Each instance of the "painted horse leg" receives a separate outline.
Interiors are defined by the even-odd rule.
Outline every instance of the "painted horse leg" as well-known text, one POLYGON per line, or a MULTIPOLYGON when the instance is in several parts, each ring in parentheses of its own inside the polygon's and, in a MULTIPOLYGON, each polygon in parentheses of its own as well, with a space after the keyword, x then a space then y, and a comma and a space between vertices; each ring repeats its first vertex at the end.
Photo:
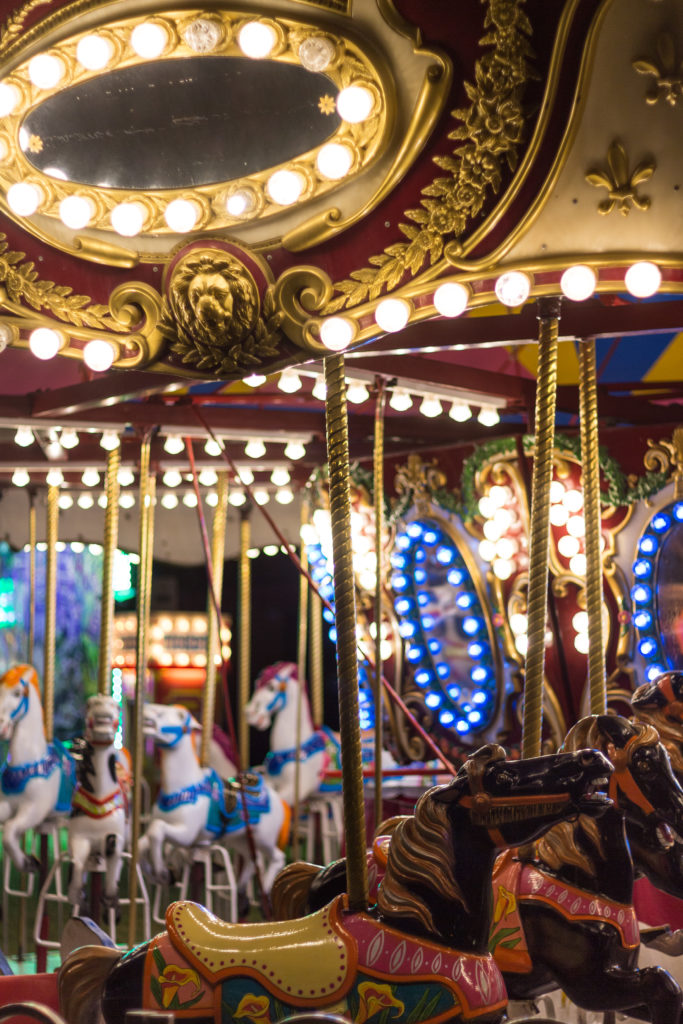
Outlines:
POLYGON ((103 902, 110 907, 115 907, 118 902, 118 888, 120 875, 122 867, 123 839, 121 834, 112 833, 105 837, 105 858, 106 862, 105 887, 103 902))
POLYGON ((42 815, 36 815, 33 806, 25 805, 20 808, 14 817, 5 822, 3 833, 3 846, 15 865, 21 870, 26 872, 39 870, 39 865, 35 858, 26 854, 21 845, 24 834, 42 821, 42 815))
POLYGON ((69 901, 75 906, 79 907, 83 897, 85 867, 90 851, 90 838, 85 836, 71 836, 69 853, 72 861, 72 875, 68 890, 69 901))

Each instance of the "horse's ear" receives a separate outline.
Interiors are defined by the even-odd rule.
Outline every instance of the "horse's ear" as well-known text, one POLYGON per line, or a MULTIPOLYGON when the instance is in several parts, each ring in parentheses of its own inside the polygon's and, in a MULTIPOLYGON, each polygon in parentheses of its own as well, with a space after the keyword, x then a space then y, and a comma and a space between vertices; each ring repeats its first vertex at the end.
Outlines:
POLYGON ((445 786, 435 791, 434 797, 437 802, 450 803, 460 799, 465 792, 469 792, 474 776, 481 776, 489 764, 506 759, 506 754, 504 748, 497 744, 488 744, 473 753, 460 768, 454 780, 445 786))
POLYGON ((622 748, 634 734, 634 728, 626 719, 621 716, 613 715, 597 715, 597 723, 600 731, 609 738, 616 747, 622 748))
POLYGON ((202 732, 203 728, 201 724, 195 717, 190 714, 190 724, 192 732, 202 732))
POLYGON ((631 698, 632 707, 637 710, 656 710, 665 707, 667 701, 665 696, 661 689, 656 682, 650 682, 640 685, 634 692, 631 698))

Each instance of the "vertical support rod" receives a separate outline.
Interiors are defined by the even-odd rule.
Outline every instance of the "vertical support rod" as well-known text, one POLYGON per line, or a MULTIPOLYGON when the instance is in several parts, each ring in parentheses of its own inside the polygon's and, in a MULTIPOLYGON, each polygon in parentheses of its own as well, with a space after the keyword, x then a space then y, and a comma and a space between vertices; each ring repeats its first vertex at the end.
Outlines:
MULTIPOLYGON (((297 647, 297 669, 299 680, 297 695, 295 741, 296 754, 294 788, 294 802, 292 814, 292 829, 294 849, 298 857, 300 802, 300 793, 301 739, 304 689, 306 682, 306 669, 307 657, 309 586, 307 576, 303 573, 299 573, 299 595, 297 647)), ((305 496, 302 501, 300 521, 300 535, 305 532, 303 528, 309 521, 309 506, 305 496)), ((306 546, 301 540, 301 564, 307 571, 308 565, 306 546)))
POLYGON ((549 522, 549 503, 555 426, 558 332, 561 300, 555 296, 538 300, 539 344, 535 415, 535 453, 532 480, 531 530, 529 548, 527 619, 528 645, 527 649, 522 744, 522 757, 527 758, 541 755, 541 742, 548 579, 549 522))
POLYGON ((323 621, 322 617, 323 605, 321 599, 315 590, 309 589, 309 613, 310 617, 309 634, 310 693, 313 722, 316 727, 322 726, 324 719, 323 655, 323 621))
POLYGON ((54 739, 54 691, 55 669, 56 628, 57 554, 58 526, 59 508, 58 504, 59 490, 57 486, 52 485, 48 487, 47 504, 47 528, 45 618, 44 651, 44 678, 43 701, 46 739, 50 742, 54 739))
POLYGON ((251 564, 247 553, 251 543, 250 505, 243 508, 240 521, 239 604, 239 667, 238 690, 238 733, 240 762, 243 768, 249 765, 249 737, 248 724, 242 712, 249 700, 251 675, 251 564))
MULTIPOLYGON (((222 622, 219 620, 211 592, 207 600, 207 632, 206 677, 203 695, 202 720, 201 764, 208 768, 211 740, 215 715, 217 671, 222 662, 221 653, 221 632, 222 622)), ((218 473, 217 500, 213 521, 211 559, 213 585, 217 602, 220 606, 222 593, 225 553, 225 541, 228 499, 228 471, 218 473)))
POLYGON ((368 885, 366 855, 366 839, 359 711, 355 592, 353 571, 350 505, 348 423, 343 355, 325 357, 327 451, 329 468, 330 510, 334 568, 334 584, 337 639, 338 692, 342 759, 342 775, 347 861, 347 889, 349 910, 353 912, 367 909, 368 885))
POLYGON ((27 646, 27 663, 33 664, 35 641, 36 578, 36 553, 37 533, 35 497, 35 490, 29 490, 29 579, 28 612, 29 616, 27 646))
POLYGON ((132 947, 136 943, 137 887, 137 872, 141 809, 141 782, 144 753, 143 723, 147 662, 147 624, 149 604, 147 590, 151 583, 150 573, 147 569, 151 563, 150 542, 151 538, 150 521, 153 499, 150 476, 150 439, 147 435, 141 443, 139 477, 139 564, 137 606, 135 704, 135 713, 133 725, 133 782, 131 828, 131 854, 129 884, 129 922, 128 945, 132 947))
POLYGON ((103 695, 109 695, 111 687, 111 674, 114 609, 114 592, 113 583, 114 563, 118 539, 119 507, 119 488, 118 474, 120 466, 120 447, 118 446, 108 453, 105 486, 107 502, 105 512, 103 550, 100 639, 99 650, 98 681, 98 692, 103 695))
POLYGON ((382 762, 383 738, 382 671, 381 633, 382 613, 382 584, 383 580, 382 561, 382 547, 384 524, 384 414, 386 395, 383 379, 377 377, 377 390, 375 408, 374 434, 373 477, 375 532, 375 570, 376 574, 374 604, 375 637, 374 646, 374 670, 373 685, 375 728, 374 747, 375 817, 375 829, 378 829, 383 818, 382 807, 382 762))
POLYGON ((586 604, 588 619, 588 636, 589 640, 588 673, 591 714, 605 714, 607 710, 605 660, 603 641, 602 614, 603 589, 602 558, 600 549, 601 529, 600 484, 596 357, 595 340, 591 338, 579 342, 579 386, 581 454, 584 503, 586 565, 586 604))

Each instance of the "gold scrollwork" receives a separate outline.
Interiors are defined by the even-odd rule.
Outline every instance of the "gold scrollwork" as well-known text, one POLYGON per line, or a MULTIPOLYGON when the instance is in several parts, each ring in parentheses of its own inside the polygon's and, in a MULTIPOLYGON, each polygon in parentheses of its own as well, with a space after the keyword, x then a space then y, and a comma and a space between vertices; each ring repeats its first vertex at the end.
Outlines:
POLYGON ((410 503, 414 503, 419 515, 433 513, 432 496, 434 492, 444 487, 446 483, 446 475, 437 467, 437 460, 433 459, 430 463, 424 463, 420 456, 414 454, 408 456, 407 464, 398 468, 395 477, 395 489, 398 495, 405 497, 410 503))
POLYGON ((305 265, 290 268, 279 277, 274 288, 276 306, 282 315, 282 329, 289 339, 308 352, 318 355, 329 355, 329 351, 320 341, 317 335, 317 322, 312 316, 322 309, 332 293, 332 283, 328 275, 318 267, 305 265))
POLYGON ((633 171, 629 171, 629 163, 625 148, 621 142, 614 140, 610 145, 607 155, 607 169, 594 168, 586 173, 585 178, 588 183, 596 187, 606 188, 609 196, 598 204, 599 213, 605 215, 611 213, 616 207, 621 215, 628 215, 633 206, 642 211, 647 211, 651 204, 651 199, 638 193, 637 186, 652 177, 656 168, 656 161, 650 157, 643 159, 633 171))
POLYGON ((645 454, 643 460, 646 469, 659 471, 670 475, 674 482, 674 499, 678 501, 683 498, 683 427, 679 427, 674 430, 670 441, 655 441, 648 439, 648 449, 645 454))
POLYGON ((678 59, 673 35, 669 33, 663 33, 657 38, 656 49, 656 57, 640 57, 632 60, 632 66, 636 72, 655 78, 646 91, 645 100, 648 105, 654 105, 661 99, 670 106, 674 107, 683 94, 683 61, 678 59))

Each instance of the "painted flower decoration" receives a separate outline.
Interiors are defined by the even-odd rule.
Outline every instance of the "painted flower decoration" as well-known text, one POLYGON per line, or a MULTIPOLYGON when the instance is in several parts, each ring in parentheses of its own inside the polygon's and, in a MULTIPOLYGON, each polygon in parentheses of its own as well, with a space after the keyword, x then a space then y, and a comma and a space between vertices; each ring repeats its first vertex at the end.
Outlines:
POLYGON ((404 1003, 395 998, 390 985, 384 984, 377 984, 373 982, 364 982, 358 985, 359 1005, 358 1015, 356 1019, 356 1024, 362 1024, 377 1013, 392 1007, 397 1009, 396 1016, 400 1016, 404 1010, 404 1003))
POLYGON ((247 993, 241 1000, 234 1014, 235 1018, 248 1018, 256 1024, 271 1024, 270 1011, 270 999, 266 996, 247 993))
POLYGON ((189 968, 183 968, 169 963, 158 977, 162 995, 162 1003, 165 1008, 169 1007, 175 995, 187 984, 192 984, 194 988, 190 996, 191 999, 200 989, 199 977, 196 971, 189 968))
POLYGON ((517 909, 517 902, 515 893, 503 886, 499 884, 496 902, 494 910, 493 922, 497 923, 517 909))

